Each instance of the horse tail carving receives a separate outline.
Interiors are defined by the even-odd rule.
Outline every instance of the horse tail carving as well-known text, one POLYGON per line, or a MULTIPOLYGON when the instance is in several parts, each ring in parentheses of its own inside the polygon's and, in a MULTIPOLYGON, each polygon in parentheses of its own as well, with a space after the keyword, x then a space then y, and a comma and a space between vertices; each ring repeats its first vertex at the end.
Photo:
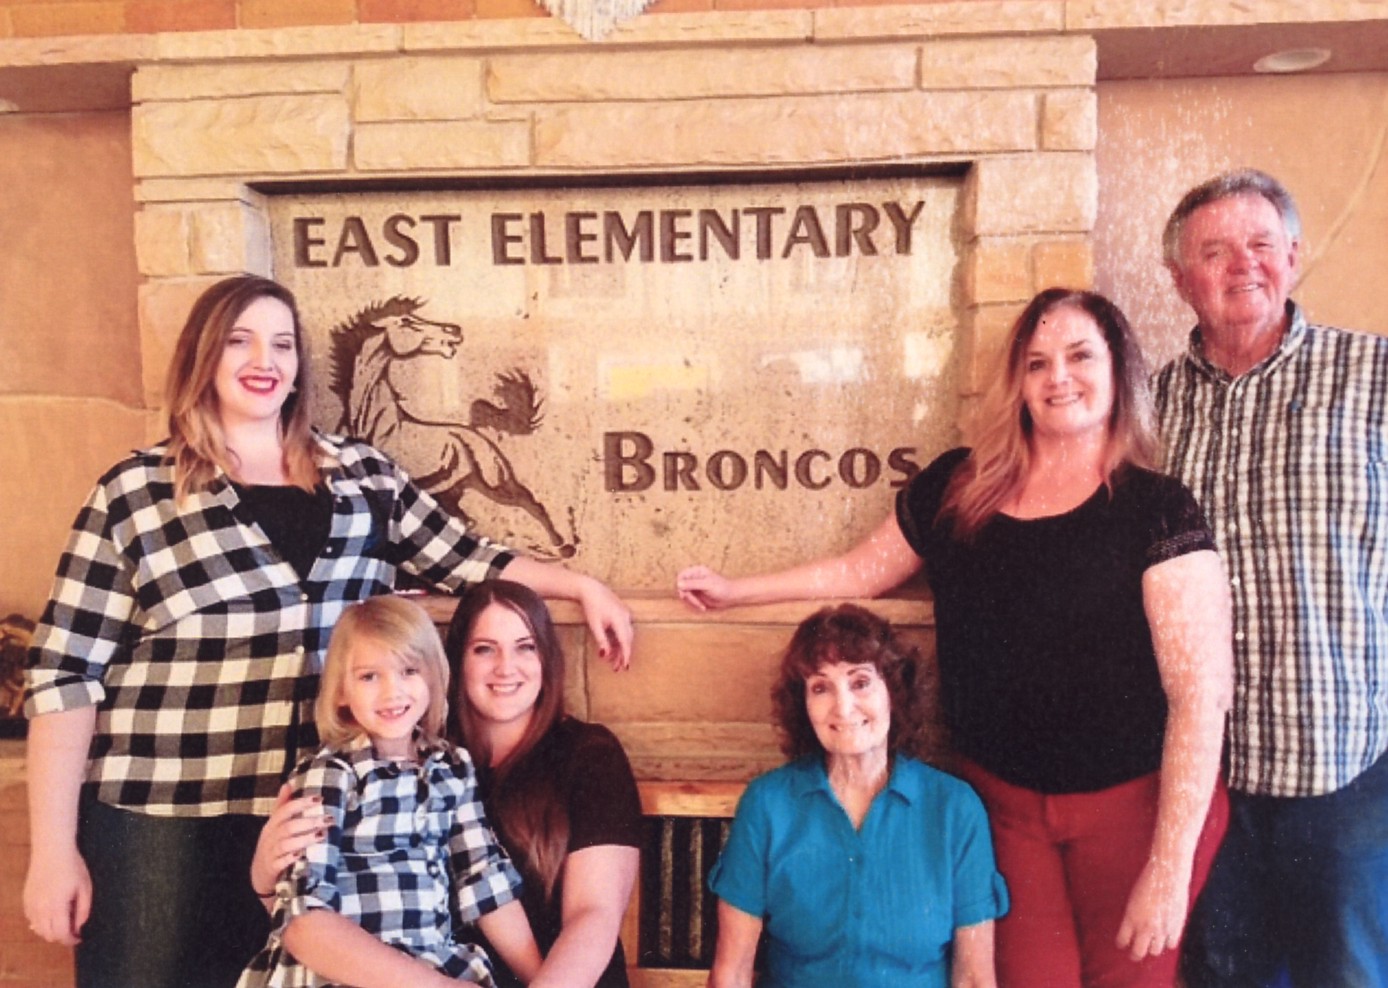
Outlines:
POLYGON ((469 424, 475 428, 485 427, 515 435, 526 435, 534 433, 543 421, 542 403, 534 383, 526 372, 517 367, 507 372, 498 373, 493 393, 497 403, 479 399, 472 401, 469 412, 469 424))

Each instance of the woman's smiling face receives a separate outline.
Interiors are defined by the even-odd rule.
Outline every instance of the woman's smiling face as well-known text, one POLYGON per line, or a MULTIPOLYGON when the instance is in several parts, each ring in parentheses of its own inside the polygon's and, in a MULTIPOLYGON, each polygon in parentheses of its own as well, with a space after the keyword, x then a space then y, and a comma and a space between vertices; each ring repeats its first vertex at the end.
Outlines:
POLYGON ((483 723, 500 726, 528 720, 538 700, 542 684, 542 662, 533 632, 520 614, 504 605, 492 603, 479 613, 466 640, 462 661, 463 699, 483 723))

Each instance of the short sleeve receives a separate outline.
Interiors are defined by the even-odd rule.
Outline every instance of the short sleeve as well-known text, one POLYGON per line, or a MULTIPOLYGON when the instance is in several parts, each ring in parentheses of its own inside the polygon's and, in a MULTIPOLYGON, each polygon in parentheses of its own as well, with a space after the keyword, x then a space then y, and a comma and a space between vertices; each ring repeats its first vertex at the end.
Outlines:
POLYGON ((1145 567, 1150 567, 1188 553, 1215 549, 1214 538, 1202 511, 1193 495, 1185 485, 1175 478, 1151 473, 1152 489, 1148 497, 1144 499, 1150 534, 1146 551, 1145 567))
POLYGON ((710 890, 720 899, 744 913, 759 918, 765 917, 766 909, 770 812, 765 799, 766 787, 753 779, 740 799, 726 843, 709 875, 708 884, 710 890))
POLYGON ((960 783, 951 796, 955 818, 953 855, 955 891, 954 902, 954 928, 960 928, 999 918, 1007 913, 1010 904, 1006 885, 996 866, 988 819, 981 801, 972 789, 960 783))
POLYGON ((955 448, 941 455, 913 478, 909 484, 898 493, 896 503, 896 517, 903 536, 914 551, 924 559, 927 553, 930 536, 946 490, 957 469, 964 463, 970 452, 967 448, 955 448))
POLYGON ((619 741, 608 729, 596 724, 577 724, 583 734, 572 755, 573 774, 568 797, 568 812, 570 825, 569 852, 596 846, 611 845, 639 847, 641 843, 642 816, 638 789, 627 757, 619 741))

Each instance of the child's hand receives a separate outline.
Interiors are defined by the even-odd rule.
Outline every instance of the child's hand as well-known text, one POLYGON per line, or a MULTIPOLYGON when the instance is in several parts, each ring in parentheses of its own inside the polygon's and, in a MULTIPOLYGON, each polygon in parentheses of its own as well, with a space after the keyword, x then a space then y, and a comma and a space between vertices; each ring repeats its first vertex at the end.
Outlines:
POLYGON ((276 808, 269 817, 259 837, 251 868, 251 881, 255 892, 263 898, 272 895, 279 876, 297 860, 308 847, 323 840, 330 820, 323 814, 321 798, 315 796, 291 798, 291 791, 287 785, 281 787, 276 808))

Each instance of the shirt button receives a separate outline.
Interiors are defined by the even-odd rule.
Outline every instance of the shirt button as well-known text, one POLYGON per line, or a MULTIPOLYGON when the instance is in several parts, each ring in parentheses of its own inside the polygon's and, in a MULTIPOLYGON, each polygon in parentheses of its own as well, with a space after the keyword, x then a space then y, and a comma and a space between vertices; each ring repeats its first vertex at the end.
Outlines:
POLYGON ((1232 587, 1236 587, 1240 586, 1241 582, 1240 578, 1237 576, 1232 576, 1230 579, 1230 584, 1232 587))
POLYGON ((301 593, 300 598, 301 602, 308 603, 310 598, 308 593, 301 593))
POLYGON ((1230 523, 1228 527, 1228 531, 1231 535, 1237 533, 1238 527, 1236 523, 1230 523))
POLYGON ((1241 642, 1245 640, 1245 632, 1239 631, 1234 633, 1234 640, 1241 642))
POLYGON ((305 654, 306 650, 305 646, 301 645, 295 646, 294 653, 298 656, 302 656, 305 654))

